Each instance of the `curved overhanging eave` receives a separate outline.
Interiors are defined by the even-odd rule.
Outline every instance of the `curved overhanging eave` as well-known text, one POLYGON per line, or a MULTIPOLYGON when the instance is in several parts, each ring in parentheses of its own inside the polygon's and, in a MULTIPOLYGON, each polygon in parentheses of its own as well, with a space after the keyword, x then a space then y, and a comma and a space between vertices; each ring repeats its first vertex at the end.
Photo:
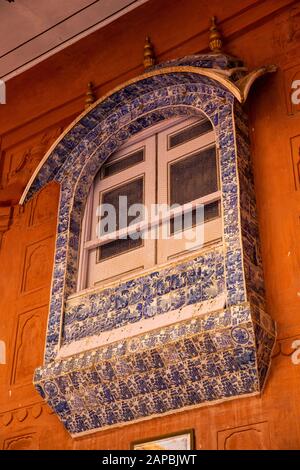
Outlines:
POLYGON ((228 74, 224 70, 218 69, 219 70, 192 66, 172 66, 150 71, 123 83, 104 95, 78 116, 65 130, 52 145, 44 156, 31 177, 20 199, 19 204, 23 205, 33 183, 36 179, 40 171, 50 156, 57 146, 70 131, 87 115, 96 107, 114 94, 131 85, 151 77, 173 73, 191 73, 209 78, 220 84, 222 86, 228 91, 241 103, 245 101, 248 95, 250 89, 255 80, 266 73, 276 71, 276 66, 262 67, 250 73, 235 83, 228 78, 228 74))

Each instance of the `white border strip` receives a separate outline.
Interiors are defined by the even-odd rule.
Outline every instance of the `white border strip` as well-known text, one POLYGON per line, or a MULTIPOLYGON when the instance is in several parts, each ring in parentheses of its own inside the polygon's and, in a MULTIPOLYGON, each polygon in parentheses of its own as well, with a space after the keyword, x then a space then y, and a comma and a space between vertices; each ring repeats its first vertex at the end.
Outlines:
POLYGON ((224 308, 226 297, 225 292, 216 297, 200 303, 188 305, 176 310, 169 311, 169 312, 136 322, 131 324, 82 339, 61 347, 56 358, 58 360, 100 347, 104 347, 110 344, 144 334, 160 328, 164 328, 185 320, 192 319, 224 308))

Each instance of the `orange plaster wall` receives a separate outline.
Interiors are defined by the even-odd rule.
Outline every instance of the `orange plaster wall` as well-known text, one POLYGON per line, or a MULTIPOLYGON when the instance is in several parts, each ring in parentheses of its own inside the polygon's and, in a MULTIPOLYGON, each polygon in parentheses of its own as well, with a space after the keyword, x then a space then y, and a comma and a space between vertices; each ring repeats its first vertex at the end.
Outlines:
POLYGON ((300 365, 294 365, 291 359, 293 339, 300 339, 300 242, 300 179, 298 168, 300 141, 300 106, 290 105, 291 80, 300 79, 300 2, 288 0, 243 1, 225 0, 151 0, 143 6, 10 81, 7 86, 7 105, 0 106, 0 316, 0 340, 6 341, 7 363, 0 366, 0 449, 129 449, 131 441, 190 428, 195 428, 196 449, 246 449, 251 448, 300 449, 300 365), (70 438, 56 417, 35 392, 31 382, 34 368, 42 363, 53 257, 59 187, 53 182, 23 208, 16 204, 30 176, 45 152, 60 133, 83 109, 87 82, 93 80, 98 97, 116 85, 142 72, 142 53, 145 34, 151 35, 159 61, 206 50, 209 17, 214 14, 220 19, 226 42, 226 51, 242 58, 250 68, 273 62, 279 66, 278 72, 259 81, 250 95, 247 106, 250 118, 251 139, 267 296, 268 311, 278 323, 278 339, 267 386, 261 397, 243 399, 154 419, 74 440, 70 438))

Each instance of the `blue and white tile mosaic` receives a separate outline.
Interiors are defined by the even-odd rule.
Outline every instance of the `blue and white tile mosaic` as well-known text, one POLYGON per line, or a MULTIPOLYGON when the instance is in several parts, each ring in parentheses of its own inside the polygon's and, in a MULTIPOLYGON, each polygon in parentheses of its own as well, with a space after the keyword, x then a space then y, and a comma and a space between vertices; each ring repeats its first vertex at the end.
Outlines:
MULTIPOLYGON (((128 99, 131 95, 123 90, 119 91, 128 101, 116 108, 115 102, 119 103, 120 98, 110 97, 114 108, 110 109, 106 101, 99 107, 104 106, 101 114, 106 116, 98 124, 96 133, 92 135, 92 140, 81 141, 73 151, 69 152, 70 145, 68 142, 68 159, 63 160, 59 170, 56 169, 56 179, 61 182, 61 200, 58 225, 59 236, 54 274, 50 312, 50 317, 63 317, 63 306, 66 299, 75 290, 78 259, 78 242, 80 230, 80 223, 87 194, 94 177, 104 160, 119 146, 132 135, 158 121, 179 114, 196 114, 201 112, 207 114, 216 125, 216 139, 220 134, 221 159, 224 151, 224 162, 221 166, 222 178, 227 167, 233 167, 232 179, 223 192, 224 205, 233 211, 236 225, 235 229, 232 219, 227 224, 230 230, 224 230, 224 239, 227 244, 232 243, 235 237, 237 244, 239 230, 237 213, 238 213, 237 201, 231 195, 237 183, 237 172, 235 168, 234 134, 232 114, 233 104, 233 97, 218 84, 218 88, 206 76, 197 84, 193 75, 171 74, 170 78, 164 74, 159 88, 157 77, 150 88, 149 79, 141 82, 139 100, 136 96, 138 88, 137 84, 133 85, 133 99, 128 99), (156 106, 155 111, 149 112, 148 105, 156 106), (68 251, 61 250, 62 245, 68 245, 68 251), (162 89, 163 84, 167 87, 162 89), (179 84, 175 85, 176 80, 179 84)), ((245 300, 242 271, 242 258, 237 256, 230 279, 234 282, 228 292, 228 302, 235 305, 237 298, 245 300)), ((46 350, 46 361, 55 359, 58 351, 60 325, 53 321, 49 326, 46 350)), ((96 108, 91 111, 95 116, 100 111, 96 108)), ((226 210, 224 219, 226 222, 226 210)))
POLYGON ((71 434, 78 434, 138 420, 150 415, 158 415, 182 408, 191 407, 214 402, 219 400, 258 394, 260 390, 260 381, 267 365, 256 346, 257 335, 267 335, 269 339, 267 350, 271 349, 275 335, 262 329, 254 320, 248 303, 196 318, 133 338, 128 338, 107 347, 88 352, 60 361, 55 361, 46 366, 36 370, 34 381, 38 391, 55 411, 71 434))
POLYGON ((83 338, 122 327, 128 324, 176 310, 188 305, 192 305, 215 298, 225 292, 225 271, 223 249, 215 249, 209 252, 189 261, 183 262, 160 271, 156 271, 144 276, 121 283, 113 287, 103 289, 95 293, 88 293, 77 298, 67 301, 64 315, 63 338, 63 345, 83 338))
POLYGON ((201 72, 205 67, 218 71, 234 69, 234 73, 226 75, 234 82, 244 73, 239 60, 222 54, 187 57, 154 67, 155 75, 147 74, 119 89, 90 109, 63 137, 41 167, 27 195, 27 200, 49 181, 56 180, 61 186, 56 248, 44 366, 36 370, 35 383, 37 389, 55 411, 68 429, 74 435, 184 408, 261 392, 265 382, 276 332, 273 322, 264 311, 264 292, 262 266, 260 256, 253 180, 250 163, 250 151, 246 119, 242 109, 236 102, 231 90, 201 72), (92 182, 103 162, 130 137, 156 123, 177 115, 195 116, 205 114, 213 123, 219 152, 223 221, 223 243, 190 260, 167 267, 114 286, 69 298, 76 290, 79 239, 85 202, 92 182), (173 323, 155 330, 111 342, 106 345, 62 359, 58 351, 107 332, 115 332, 134 324, 138 325, 152 317, 162 318, 187 307, 191 309, 191 318, 178 321, 175 315, 173 323), (222 295, 226 304, 214 311, 199 312, 199 307, 222 295), (188 66, 199 67, 199 73, 192 71, 188 66))
POLYGON ((209 68, 217 70, 219 69, 223 70, 234 69, 244 66, 243 62, 239 59, 235 57, 221 53, 217 54, 202 54, 183 57, 184 58, 175 59, 165 62, 162 64, 155 65, 152 69, 159 69, 164 67, 177 66, 191 66, 205 68, 209 68))
POLYGON ((254 180, 251 166, 250 143, 248 132, 247 118, 241 106, 235 102, 235 128, 237 145, 240 194, 241 231, 243 248, 244 262, 244 271, 248 300, 255 304, 261 308, 265 308, 265 298, 263 274, 262 263, 260 252, 258 221, 256 214, 256 200, 254 186, 254 180))

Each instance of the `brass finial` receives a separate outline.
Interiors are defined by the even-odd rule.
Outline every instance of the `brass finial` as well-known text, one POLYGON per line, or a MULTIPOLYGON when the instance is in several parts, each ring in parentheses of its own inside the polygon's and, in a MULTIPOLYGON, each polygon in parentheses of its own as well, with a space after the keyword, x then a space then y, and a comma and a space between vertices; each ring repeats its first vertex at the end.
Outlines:
POLYGON ((219 30, 216 24, 216 18, 214 15, 211 19, 211 23, 209 39, 209 46, 211 50, 213 53, 217 53, 221 52, 222 46, 222 38, 219 30))
POLYGON ((88 108, 91 104, 95 102, 96 99, 94 91, 93 83, 91 82, 89 82, 87 86, 86 98, 85 103, 85 108, 88 108))
POLYGON ((149 37, 147 36, 145 40, 144 51, 144 59, 143 64, 144 62, 144 68, 146 69, 153 66, 155 63, 155 58, 153 46, 151 42, 149 37))

